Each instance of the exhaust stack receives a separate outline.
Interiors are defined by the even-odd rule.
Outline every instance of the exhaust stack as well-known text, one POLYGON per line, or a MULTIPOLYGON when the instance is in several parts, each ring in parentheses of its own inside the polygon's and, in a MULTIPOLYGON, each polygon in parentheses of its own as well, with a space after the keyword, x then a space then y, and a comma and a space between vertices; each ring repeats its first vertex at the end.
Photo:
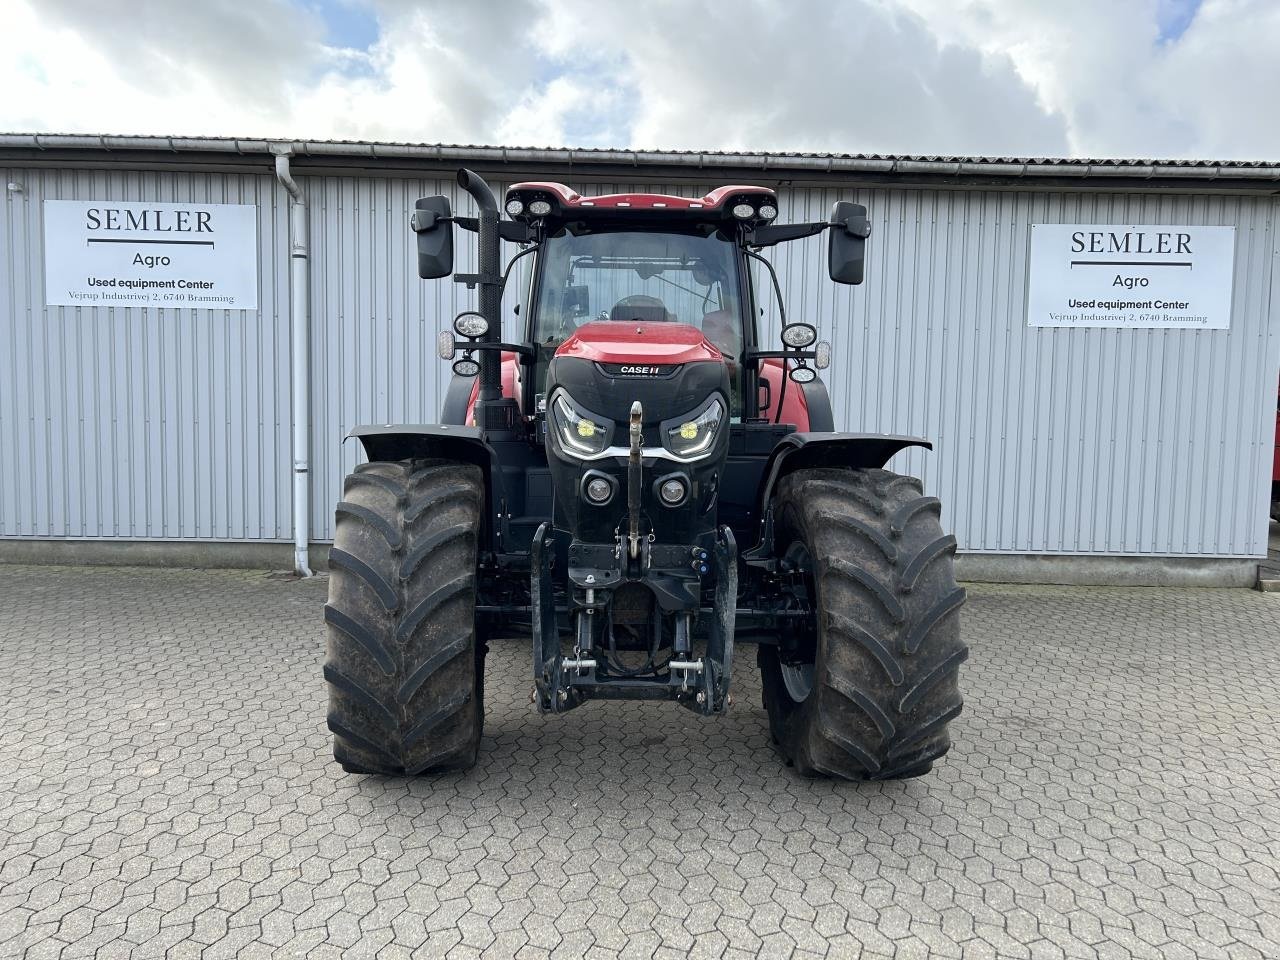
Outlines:
MULTIPOLYGON (((484 179, 471 170, 464 168, 459 170, 457 177, 459 186, 471 196, 479 209, 478 226, 478 260, 477 283, 479 290, 479 312, 488 323, 488 331, 481 340, 495 343, 501 341, 501 313, 502 278, 500 264, 500 238, 498 230, 499 212, 497 201, 491 189, 484 179)), ((477 423, 484 425, 486 403, 502 399, 501 378, 501 354, 495 350, 477 350, 480 367, 476 417, 477 423)))

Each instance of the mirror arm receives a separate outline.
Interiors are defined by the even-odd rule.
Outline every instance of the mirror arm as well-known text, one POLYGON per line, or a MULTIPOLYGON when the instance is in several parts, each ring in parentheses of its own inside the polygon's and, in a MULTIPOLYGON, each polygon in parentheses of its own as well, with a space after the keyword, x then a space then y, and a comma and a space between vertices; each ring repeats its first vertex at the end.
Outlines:
POLYGON ((510 352, 522 357, 535 357, 535 350, 531 345, 523 343, 519 344, 494 341, 461 341, 456 349, 465 351, 486 350, 504 352, 510 352))
POLYGON ((510 220, 500 220, 498 224, 498 231, 501 239, 521 244, 529 243, 537 239, 535 229, 532 225, 510 220))
POLYGON ((754 360, 761 359, 790 359, 807 360, 816 358, 816 351, 812 350, 790 349, 772 350, 749 351, 746 355, 754 360))
POLYGON ((828 221, 795 224, 767 225, 756 228, 746 241, 749 246, 756 249, 817 235, 833 225, 828 221))

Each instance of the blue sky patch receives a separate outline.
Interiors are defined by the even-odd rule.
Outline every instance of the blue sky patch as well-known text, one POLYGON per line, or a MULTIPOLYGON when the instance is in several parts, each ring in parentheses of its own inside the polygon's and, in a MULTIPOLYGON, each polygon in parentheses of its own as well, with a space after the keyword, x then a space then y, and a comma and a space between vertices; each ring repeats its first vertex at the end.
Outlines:
POLYGON ((302 0, 304 6, 319 16, 324 22, 326 29, 325 42, 332 46, 362 50, 369 49, 380 37, 380 26, 372 6, 364 0, 302 0))
POLYGON ((1203 0, 1157 0, 1156 13, 1159 41, 1166 44, 1176 42, 1184 34, 1191 24, 1203 0))

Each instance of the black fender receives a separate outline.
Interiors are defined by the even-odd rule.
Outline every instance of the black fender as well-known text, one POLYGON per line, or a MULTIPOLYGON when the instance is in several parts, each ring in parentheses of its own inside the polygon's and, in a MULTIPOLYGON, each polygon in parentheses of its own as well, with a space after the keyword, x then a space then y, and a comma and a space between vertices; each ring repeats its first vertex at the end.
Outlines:
POLYGON ((818 467, 881 468, 899 451, 914 446, 932 450, 932 443, 925 439, 906 436, 834 432, 795 432, 787 435, 774 446, 765 467, 756 500, 757 514, 761 519, 760 539, 755 548, 743 556, 750 561, 761 561, 772 557, 773 522, 772 498, 778 482, 788 474, 798 469, 818 467))
POLYGON ((447 388, 441 411, 440 423, 451 425, 463 425, 467 418, 467 410, 475 381, 475 377, 463 377, 454 373, 451 378, 447 388))
MULTIPOLYGON (((483 439, 479 428, 457 425, 369 425, 354 427, 347 437, 359 439, 369 461, 396 461, 417 458, 440 458, 475 464, 481 468, 484 478, 486 506, 505 501, 505 490, 493 488, 503 484, 502 471, 496 468, 496 452, 483 439)), ((481 536, 482 547, 494 543, 492 526, 493 510, 486 508, 483 512, 485 521, 481 536)))
POLYGON ((820 377, 799 385, 808 410, 809 421, 808 432, 834 431, 835 427, 834 418, 828 388, 820 377))

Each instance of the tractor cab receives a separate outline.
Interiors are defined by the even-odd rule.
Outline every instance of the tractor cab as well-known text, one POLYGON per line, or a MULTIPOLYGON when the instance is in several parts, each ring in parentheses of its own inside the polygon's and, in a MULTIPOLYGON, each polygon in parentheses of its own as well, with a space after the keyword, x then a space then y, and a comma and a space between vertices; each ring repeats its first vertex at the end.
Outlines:
MULTIPOLYGON (((523 225, 536 252, 525 303, 525 341, 532 346, 523 409, 532 411, 545 383, 546 368, 557 349, 585 323, 682 324, 696 328, 721 354, 729 370, 734 420, 761 414, 757 395, 744 405, 744 368, 749 354, 758 348, 756 318, 760 313, 748 263, 754 249, 776 242, 765 229, 778 215, 776 192, 760 186, 724 186, 696 199, 659 194, 617 194, 586 197, 557 182, 523 182, 508 188, 503 208, 514 223, 523 225)), ((781 362, 765 374, 781 376, 781 362)))

